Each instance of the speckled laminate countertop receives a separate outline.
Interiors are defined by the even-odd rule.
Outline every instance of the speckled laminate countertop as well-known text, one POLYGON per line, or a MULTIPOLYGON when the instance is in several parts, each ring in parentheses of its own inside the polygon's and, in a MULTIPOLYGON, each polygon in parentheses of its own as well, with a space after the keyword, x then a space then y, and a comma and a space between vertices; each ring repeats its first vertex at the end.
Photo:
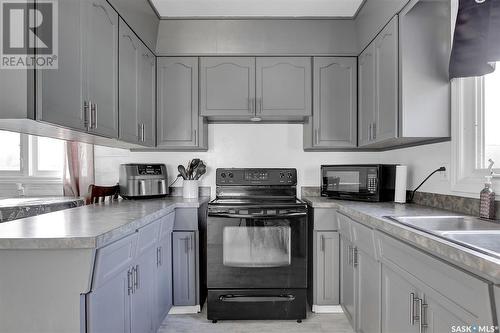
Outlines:
POLYGON ((177 208, 197 208, 209 201, 210 197, 201 197, 197 199, 184 199, 180 197, 168 197, 162 199, 140 200, 119 200, 111 202, 78 207, 2 223, 0 225, 0 249, 42 249, 99 248, 131 233, 135 230, 169 213, 177 208))
POLYGON ((420 216, 424 215, 439 216, 463 215, 444 210, 412 204, 399 204, 391 202, 383 203, 374 203, 334 200, 322 197, 304 196, 301 198, 314 208, 330 208, 335 209, 370 227, 384 232, 392 236, 474 274, 484 278, 496 284, 500 284, 500 260, 498 259, 421 231, 403 225, 388 219, 383 216, 420 216))
POLYGON ((60 197, 39 197, 37 198, 21 197, 19 198, 10 198, 0 199, 0 223, 9 221, 43 214, 70 208, 81 206, 85 204, 84 198, 60 197))

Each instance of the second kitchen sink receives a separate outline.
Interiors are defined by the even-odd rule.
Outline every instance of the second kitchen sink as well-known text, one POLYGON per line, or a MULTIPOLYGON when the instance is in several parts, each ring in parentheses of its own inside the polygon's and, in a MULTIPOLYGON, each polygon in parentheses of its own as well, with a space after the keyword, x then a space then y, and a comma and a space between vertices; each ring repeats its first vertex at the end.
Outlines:
POLYGON ((403 216, 399 217, 395 216, 386 216, 386 218, 421 231, 426 232, 477 251, 500 259, 500 223, 489 221, 467 216, 403 216))

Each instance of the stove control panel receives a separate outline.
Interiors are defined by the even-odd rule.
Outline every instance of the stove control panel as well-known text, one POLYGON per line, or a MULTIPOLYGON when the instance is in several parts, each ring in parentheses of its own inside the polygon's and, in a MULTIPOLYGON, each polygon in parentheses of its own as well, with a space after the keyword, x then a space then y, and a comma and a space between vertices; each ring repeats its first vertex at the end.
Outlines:
POLYGON ((295 169, 256 168, 234 168, 230 169, 220 168, 216 172, 216 185, 238 185, 242 186, 261 185, 284 185, 293 186, 297 184, 297 170, 295 169))

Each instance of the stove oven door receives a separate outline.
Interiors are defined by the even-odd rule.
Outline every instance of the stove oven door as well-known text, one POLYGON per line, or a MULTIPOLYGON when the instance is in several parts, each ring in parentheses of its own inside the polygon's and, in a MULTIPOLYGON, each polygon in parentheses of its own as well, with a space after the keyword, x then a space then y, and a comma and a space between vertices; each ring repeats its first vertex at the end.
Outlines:
POLYGON ((276 289, 289 288, 307 288, 307 225, 307 216, 305 212, 295 212, 286 214, 261 216, 233 214, 209 214, 207 229, 207 285, 209 289, 261 289, 272 288, 276 289))

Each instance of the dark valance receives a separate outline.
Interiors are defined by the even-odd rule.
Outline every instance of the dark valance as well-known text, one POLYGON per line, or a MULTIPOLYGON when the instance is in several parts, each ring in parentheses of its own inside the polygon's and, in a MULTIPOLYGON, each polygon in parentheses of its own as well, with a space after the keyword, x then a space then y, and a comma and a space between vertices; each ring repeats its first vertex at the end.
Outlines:
POLYGON ((450 78, 480 76, 491 73, 495 70, 495 62, 500 61, 500 0, 460 0, 458 14, 456 24, 452 51, 449 70, 450 78))

